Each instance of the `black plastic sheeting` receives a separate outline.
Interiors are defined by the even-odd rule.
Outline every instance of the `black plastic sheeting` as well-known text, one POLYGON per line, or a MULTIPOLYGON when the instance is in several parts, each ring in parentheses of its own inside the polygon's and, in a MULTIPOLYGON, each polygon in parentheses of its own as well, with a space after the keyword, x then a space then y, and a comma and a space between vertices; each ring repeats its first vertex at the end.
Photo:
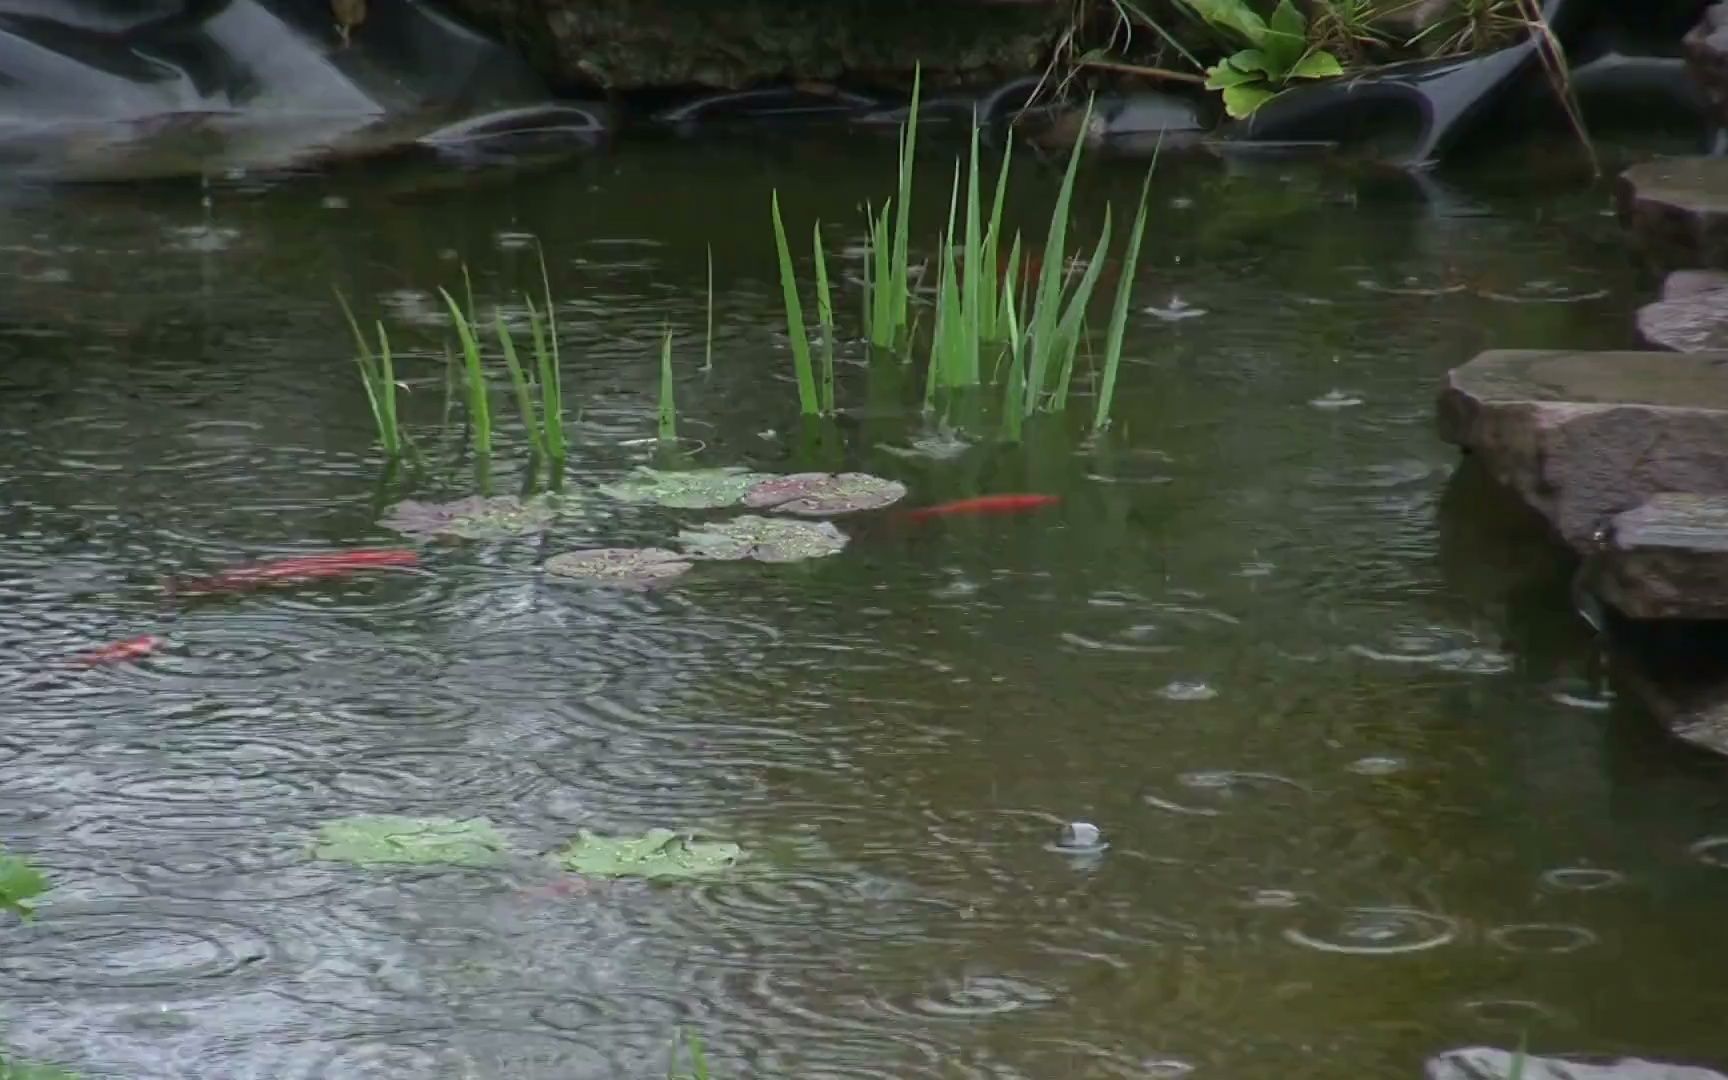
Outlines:
POLYGON ((414 0, 365 0, 363 17, 344 42, 328 0, 0 0, 0 174, 79 180, 129 179, 290 168, 411 147, 482 156, 522 140, 590 141, 604 132, 603 114, 592 107, 552 104, 541 81, 513 53, 414 0))

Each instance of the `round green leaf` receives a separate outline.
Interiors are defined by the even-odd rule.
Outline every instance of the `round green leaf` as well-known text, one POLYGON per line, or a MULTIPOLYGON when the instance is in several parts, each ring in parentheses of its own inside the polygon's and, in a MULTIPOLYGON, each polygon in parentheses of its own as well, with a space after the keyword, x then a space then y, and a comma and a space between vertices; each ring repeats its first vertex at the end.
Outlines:
POLYGON ((766 476, 738 467, 669 471, 639 467, 627 479, 600 486, 601 493, 627 502, 656 504, 667 507, 685 509, 710 509, 735 504, 751 487, 766 476))
POLYGON ((778 512, 807 516, 818 517, 878 509, 892 504, 907 495, 906 487, 898 482, 856 472, 838 474, 810 472, 765 479, 754 485, 743 496, 743 505, 755 509, 770 508, 778 512))
POLYGON ((320 827, 318 841, 313 850, 313 858, 364 865, 385 864, 440 864, 460 866, 482 866, 499 862, 508 846, 486 817, 457 820, 445 818, 420 818, 392 815, 361 815, 327 822, 320 827))
POLYGON ((680 532, 679 537, 690 557, 717 560, 751 559, 775 563, 790 562, 836 554, 846 546, 848 537, 831 523, 782 519, 746 515, 680 532))
POLYGON ((471 497, 441 503, 410 500, 395 504, 379 524, 403 534, 429 537, 448 536, 469 539, 492 539, 539 532, 547 528, 555 516, 552 499, 544 496, 526 501, 513 496, 471 497))
POLYGON ((611 838, 598 836, 586 830, 580 832, 577 840, 552 857, 566 870, 593 877, 639 877, 655 879, 689 878, 716 874, 732 867, 742 855, 742 849, 734 843, 697 841, 667 829, 655 828, 639 837, 611 838))
POLYGON ((680 576, 692 567, 687 557, 669 549, 651 548, 609 548, 581 550, 553 556, 546 561, 544 569, 550 574, 595 584, 629 586, 645 586, 680 576))

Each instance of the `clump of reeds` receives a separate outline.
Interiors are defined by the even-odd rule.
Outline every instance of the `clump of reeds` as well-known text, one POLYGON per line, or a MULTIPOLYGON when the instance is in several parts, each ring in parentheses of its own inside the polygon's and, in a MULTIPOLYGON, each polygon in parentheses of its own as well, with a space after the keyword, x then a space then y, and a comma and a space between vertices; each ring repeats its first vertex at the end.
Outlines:
POLYGON ((676 444, 677 437, 677 419, 672 362, 672 334, 669 327, 664 329, 661 348, 657 433, 659 441, 664 445, 676 444))
POLYGON ((393 356, 386 329, 381 320, 376 323, 378 353, 374 352, 345 298, 338 289, 335 295, 355 339, 357 351, 355 359, 360 372, 380 444, 390 459, 400 458, 409 445, 398 414, 393 356))
MULTIPOLYGON (((1086 316, 1109 251, 1113 227, 1109 207, 1096 242, 1079 272, 1067 256, 1068 225, 1074 186, 1090 118, 1089 108, 1075 140, 1051 216, 1041 265, 1023 281, 1020 235, 1010 241, 1006 268, 998 260, 1004 244, 1002 216, 1011 163, 1011 146, 1004 150, 986 212, 977 126, 973 126, 964 180, 956 162, 946 227, 941 234, 936 258, 935 315, 925 374, 927 403, 942 391, 970 389, 1001 378, 1003 409, 1021 416, 1065 410, 1086 329, 1086 316)), ((918 97, 915 83, 913 110, 901 137, 900 194, 890 236, 888 207, 868 215, 871 244, 865 262, 867 335, 874 345, 894 345, 906 327, 911 275, 905 214, 910 198, 918 97)), ((819 394, 796 276, 776 191, 771 202, 782 289, 802 412, 812 414, 833 412, 833 327, 824 254, 818 227, 814 254, 819 319, 823 336, 823 378, 819 394)), ((1098 379, 1093 429, 1107 427, 1118 375, 1134 274, 1146 224, 1150 178, 1149 169, 1122 262, 1098 379)))

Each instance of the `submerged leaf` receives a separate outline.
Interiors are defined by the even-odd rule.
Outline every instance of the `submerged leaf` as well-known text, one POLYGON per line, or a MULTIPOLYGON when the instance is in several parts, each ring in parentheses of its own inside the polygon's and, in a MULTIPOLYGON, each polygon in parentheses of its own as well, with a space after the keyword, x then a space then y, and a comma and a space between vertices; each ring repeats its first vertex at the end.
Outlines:
POLYGON ((607 838, 583 830, 572 844, 553 856, 566 869, 580 874, 597 877, 687 878, 715 874, 730 868, 742 855, 742 849, 735 843, 697 841, 668 829, 656 828, 636 838, 607 838))
POLYGON ((629 478, 601 486, 602 493, 626 502, 653 503, 670 508, 691 509, 709 509, 735 504, 752 485, 765 478, 764 474, 754 473, 740 467, 730 467, 677 471, 668 471, 639 467, 629 478))
POLYGON ((783 513, 819 517, 883 508, 903 498, 908 491, 903 484, 866 474, 853 472, 837 474, 810 472, 765 479, 748 490, 742 500, 745 506, 756 509, 769 508, 783 513))
POLYGON ((457 537, 467 539, 489 539, 540 532, 546 529, 554 519, 554 507, 549 497, 544 496, 526 501, 511 496, 471 497, 440 503, 409 500, 396 504, 378 524, 407 535, 457 537))
POLYGON ((553 556, 546 561, 544 569, 553 575, 599 584, 642 586, 680 576, 692 567, 686 556, 669 549, 651 548, 606 548, 581 550, 553 556))
POLYGON ((718 560, 752 559, 764 562, 790 562, 836 554, 845 547, 849 538, 831 523, 780 519, 751 515, 745 515, 680 533, 679 538, 691 557, 718 560))
POLYGON ((22 857, 0 854, 0 911, 10 911, 27 920, 34 914, 34 898, 47 891, 48 883, 44 877, 22 857))
POLYGON ((327 822, 319 829, 319 841, 313 849, 313 858, 364 865, 381 864, 440 864, 460 866, 480 866, 499 862, 508 845, 488 819, 482 817, 460 820, 444 818, 418 818, 394 815, 361 815, 327 822))

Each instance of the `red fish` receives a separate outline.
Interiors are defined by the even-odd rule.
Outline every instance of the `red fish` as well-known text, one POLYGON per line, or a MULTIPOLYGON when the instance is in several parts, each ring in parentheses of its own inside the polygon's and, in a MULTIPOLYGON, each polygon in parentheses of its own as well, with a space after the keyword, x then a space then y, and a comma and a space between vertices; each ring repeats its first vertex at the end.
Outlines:
POLYGON ((242 590, 281 584, 296 584, 346 576, 357 571, 377 568, 414 566, 418 564, 418 553, 405 549, 364 549, 287 558, 238 567, 208 577, 168 582, 170 591, 192 594, 242 590))
POLYGON ((899 515, 906 520, 920 521, 942 516, 1016 513, 1027 512, 1057 504, 1061 501, 1059 496, 1044 494, 1006 494, 975 497, 904 511, 899 515))
POLYGON ((83 666, 96 666, 127 661, 151 655, 166 643, 165 639, 154 635, 142 635, 109 644, 73 657, 73 662, 83 666))

